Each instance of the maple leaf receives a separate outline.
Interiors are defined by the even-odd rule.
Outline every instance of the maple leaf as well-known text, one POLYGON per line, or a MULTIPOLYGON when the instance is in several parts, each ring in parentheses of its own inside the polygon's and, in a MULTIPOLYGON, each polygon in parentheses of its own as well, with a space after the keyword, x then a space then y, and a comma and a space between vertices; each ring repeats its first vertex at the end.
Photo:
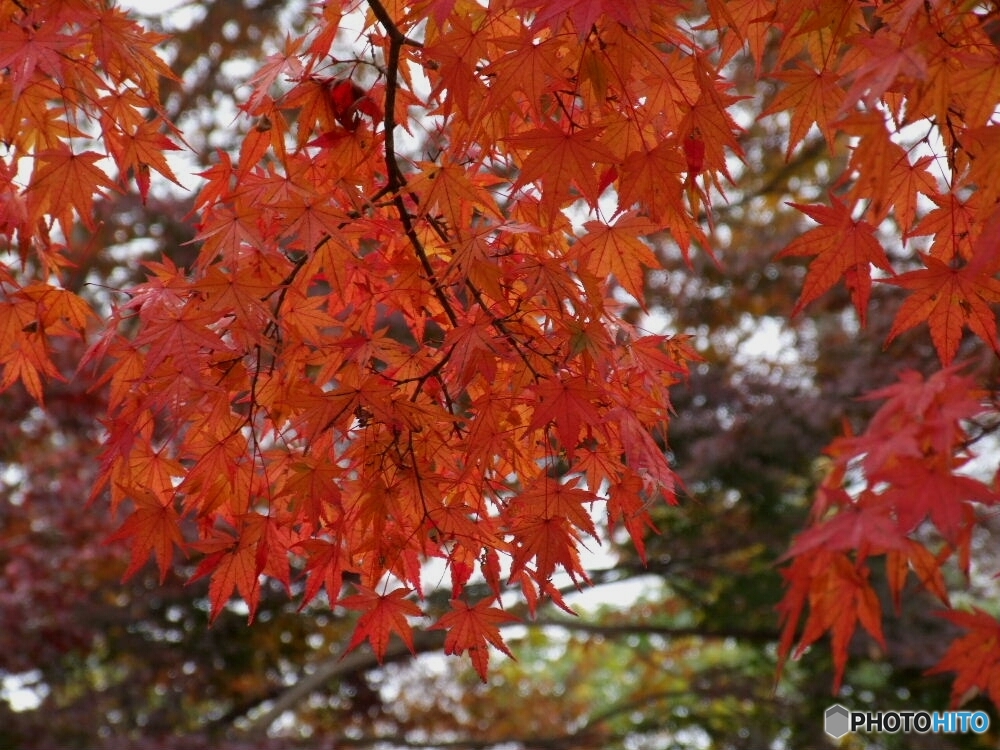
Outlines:
POLYGON ((996 315, 991 306, 1000 302, 1000 281, 991 274, 983 272, 982 264, 970 262, 956 268, 932 256, 921 256, 927 268, 904 273, 886 282, 911 290, 898 312, 887 338, 887 344, 905 331, 926 322, 942 364, 948 366, 954 359, 961 341, 963 328, 967 327, 995 350, 1000 352, 997 336, 996 315))
POLYGON ((807 530, 798 536, 783 559, 805 554, 821 548, 831 551, 854 550, 864 550, 879 553, 907 548, 909 540, 904 536, 910 527, 898 524, 889 512, 890 505, 878 496, 867 492, 861 495, 857 502, 828 520, 807 530))
POLYGON ((109 128, 106 132, 106 139, 110 152, 123 176, 130 174, 135 176, 143 203, 147 198, 150 185, 149 170, 154 169, 175 184, 180 185, 165 157, 164 151, 181 149, 161 132, 162 122, 155 120, 141 122, 133 132, 122 132, 117 129, 109 128))
POLYGON ((618 179, 619 207, 624 210, 632 209, 634 206, 662 229, 668 229, 688 260, 692 238, 703 247, 707 248, 711 245, 696 218, 691 216, 683 202, 684 185, 679 175, 687 170, 688 163, 675 142, 665 141, 650 150, 637 151, 628 155, 620 166, 618 179))
POLYGON ((415 602, 405 599, 413 593, 412 589, 401 587, 383 594, 356 583, 357 593, 340 600, 338 604, 362 612, 351 640, 344 653, 351 651, 367 638, 370 642, 377 659, 381 663, 383 659, 392 633, 396 633, 403 641, 413 654, 414 648, 412 629, 406 617, 420 617, 423 613, 415 602))
POLYGON ((145 91, 158 96, 160 79, 176 82, 177 78, 169 66, 157 53, 156 47, 169 37, 161 34, 155 34, 143 28, 122 9, 115 7, 106 7, 100 9, 89 26, 95 55, 102 65, 113 75, 134 81, 145 91))
POLYGON ((885 27, 869 39, 863 36, 857 41, 868 53, 866 62, 851 73, 851 86, 843 98, 840 111, 846 112, 854 108, 859 100, 863 101, 867 108, 873 108, 883 96, 900 78, 923 79, 927 77, 927 65, 920 48, 913 44, 909 44, 885 27))
POLYGON ((774 4, 768 0, 708 0, 708 6, 712 12, 713 21, 723 33, 732 31, 732 35, 726 34, 723 38, 723 59, 729 59, 746 41, 759 73, 761 67, 768 33, 771 27, 770 20, 774 13, 774 4))
POLYGON ((508 656, 514 658, 504 641, 499 631, 501 625, 519 620, 515 616, 498 608, 491 606, 494 600, 484 599, 472 606, 460 599, 451 599, 452 611, 443 615, 430 629, 446 629, 444 650, 446 654, 461 654, 468 651, 477 672, 484 683, 486 682, 489 662, 489 645, 493 646, 508 656))
POLYGON ((243 514, 235 519, 236 526, 231 528, 212 528, 204 540, 190 546, 207 555, 192 574, 189 583, 210 574, 209 598, 211 604, 210 623, 215 621, 235 590, 249 606, 249 622, 253 622, 260 600, 260 578, 262 574, 274 575, 288 585, 287 554, 290 546, 286 531, 281 530, 272 517, 252 512, 243 514))
POLYGON ((966 134, 966 146, 970 160, 968 182, 976 185, 984 205, 995 205, 1000 195, 1000 186, 991 177, 1000 171, 1000 127, 992 125, 968 130, 966 134))
POLYGON ((987 504, 1000 503, 1000 495, 976 479, 955 473, 956 467, 935 465, 926 460, 902 459, 889 469, 883 469, 878 475, 878 479, 889 482, 893 485, 882 494, 895 508, 899 528, 907 534, 928 516, 947 541, 954 542, 959 538, 965 524, 970 524, 969 503, 975 501, 987 504))
POLYGON ((950 671, 957 673, 951 692, 951 707, 956 708, 974 691, 984 691, 995 704, 1000 704, 1000 649, 996 648, 1000 640, 1000 624, 995 617, 976 607, 972 612, 956 611, 940 612, 940 616, 961 627, 971 631, 953 642, 941 660, 926 673, 933 674, 950 671))
POLYGON ((339 598, 343 584, 346 563, 343 543, 320 539, 310 538, 302 541, 298 545, 307 560, 305 571, 306 585, 300 608, 305 608, 319 593, 324 588, 329 601, 335 601, 339 598))
POLYGON ((13 97, 18 98, 37 73, 61 81, 65 80, 66 50, 74 41, 72 36, 63 33, 58 24, 45 22, 33 13, 18 23, 12 24, 0 31, 0 50, 6 50, 0 56, 0 68, 8 71, 13 83, 13 97))
POLYGON ((831 194, 831 206, 790 204, 820 224, 809 230, 786 247, 775 257, 800 256, 815 256, 809 268, 801 294, 792 314, 798 314, 804 307, 827 291, 843 277, 850 289, 853 302, 861 320, 865 322, 871 286, 871 264, 890 274, 894 272, 883 248, 875 236, 875 227, 865 221, 853 219, 848 207, 831 194))
POLYGON ((932 157, 921 157, 911 164, 906 154, 901 154, 894 163, 886 180, 885 190, 886 194, 892 196, 899 224, 905 233, 912 227, 917 215, 918 194, 933 197, 938 192, 934 177, 926 170, 934 161, 932 157))
POLYGON ((559 0, 540 3, 536 0, 518 0, 516 7, 537 10, 532 30, 548 27, 558 32, 567 18, 570 20, 578 35, 581 40, 590 32, 599 16, 603 14, 605 0, 559 0))
POLYGON ((601 390, 592 382, 581 376, 564 378, 549 378, 542 381, 536 388, 537 402, 532 419, 528 426, 529 431, 554 422, 556 434, 563 448, 572 455, 576 449, 581 429, 585 423, 593 424, 601 421, 601 415, 597 407, 602 397, 601 390))
POLYGON ((683 189, 678 175, 686 171, 688 165, 674 143, 661 143, 653 149, 633 152, 626 157, 619 170, 619 206, 627 210, 638 203, 655 223, 671 209, 681 209, 683 189))
POLYGON ((624 526, 633 542, 640 557, 645 564, 647 558, 645 537, 648 532, 655 532, 657 528, 649 511, 650 503, 643 499, 643 482, 638 476, 632 475, 610 483, 607 500, 607 508, 610 521, 614 524, 620 524, 624 526))
POLYGON ((452 227, 468 227, 475 212, 503 220, 503 216, 487 188, 498 182, 498 178, 483 174, 469 174, 466 167, 453 164, 423 164, 419 176, 409 182, 410 189, 422 196, 421 205, 430 213, 440 212, 452 227))
POLYGON ((496 341, 492 327, 492 321, 481 313, 476 320, 461 324, 447 332, 444 343, 448 350, 448 379, 463 387, 469 384, 475 377, 480 376, 492 382, 496 377, 498 366, 496 358, 492 355, 503 348, 503 344, 496 341))
POLYGON ((953 192, 942 195, 929 195, 936 207, 927 213, 909 232, 909 236, 933 235, 934 239, 930 249, 930 254, 945 264, 958 258, 968 259, 972 256, 973 242, 978 237, 976 215, 979 201, 976 193, 965 199, 953 192))
POLYGON ((501 57, 490 64, 483 73, 491 78, 490 92, 487 101, 490 106, 501 106, 517 92, 523 92, 527 100, 527 105, 539 120, 543 119, 544 105, 548 94, 558 87, 566 78, 564 70, 560 67, 559 58, 563 43, 559 37, 552 37, 539 43, 535 41, 536 33, 528 28, 523 28, 519 36, 495 41, 508 51, 501 57))
POLYGON ((153 292, 141 298, 137 296, 133 301, 143 303, 143 315, 149 315, 150 325, 135 341, 137 347, 149 346, 146 365, 150 372, 166 361, 176 362, 179 369, 197 378, 204 361, 204 355, 209 352, 224 351, 228 348, 219 335, 210 329, 210 325, 217 319, 217 315, 192 303, 177 307, 173 295, 162 295, 153 292), (157 313, 153 315, 153 309, 157 309, 157 313))
POLYGON ((96 228, 93 212, 94 194, 102 188, 113 190, 118 189, 105 173, 95 165, 103 158, 101 154, 91 151, 75 153, 65 148, 43 150, 35 155, 36 163, 30 186, 28 190, 29 210, 35 218, 48 211, 56 212, 67 231, 72 227, 71 213, 72 209, 88 229, 92 231, 96 228))
POLYGON ((598 164, 614 162, 614 156, 600 141, 602 129, 594 127, 566 131, 557 127, 544 127, 509 137, 506 142, 518 152, 525 154, 520 160, 521 171, 513 190, 535 181, 541 184, 543 204, 551 221, 558 209, 575 197, 571 189, 574 185, 591 206, 596 205, 600 192, 598 164))
POLYGON ((195 543, 191 547, 207 554, 190 578, 190 583, 210 574, 209 597, 211 604, 210 621, 214 623, 234 592, 238 591, 250 607, 250 621, 254 618, 260 595, 259 572, 257 553, 258 538, 243 539, 231 533, 215 530, 213 538, 195 543))
POLYGON ((779 650, 779 660, 782 664, 790 653, 799 620, 807 602, 810 610, 804 629, 794 653, 796 659, 813 643, 827 632, 831 632, 835 672, 834 691, 840 688, 846 666, 849 644, 858 622, 884 647, 881 620, 881 606, 874 590, 868 580, 870 572, 866 565, 855 563, 844 553, 819 549, 813 552, 796 557, 791 566, 781 571, 790 587, 777 608, 781 614, 783 628, 779 650))
POLYGON ((922 586, 933 594, 946 606, 950 606, 949 597, 941 567, 942 561, 921 544, 913 540, 908 540, 903 549, 889 551, 886 556, 886 567, 889 586, 897 613, 900 611, 902 590, 910 570, 915 573, 922 586))
POLYGON ((476 21, 461 14, 452 14, 449 19, 451 27, 423 49, 428 58, 435 61, 439 67, 438 79, 431 93, 432 97, 442 99, 442 112, 447 116, 456 106, 462 119, 472 122, 478 104, 489 92, 476 68, 477 61, 490 59, 486 36, 476 21))
POLYGON ((20 380, 32 397, 41 403, 43 399, 43 378, 65 379, 53 362, 48 350, 48 336, 79 337, 92 313, 86 303, 73 293, 42 283, 35 283, 8 293, 9 300, 0 300, 0 363, 4 367, 0 393, 20 380))
POLYGON ((247 111, 253 114, 261 114, 256 110, 268 96, 268 92, 283 74, 294 80, 302 76, 304 69, 298 54, 304 41, 304 37, 296 37, 286 34, 283 51, 272 54, 266 57, 259 66, 257 71, 248 82, 253 91, 245 106, 247 111))
POLYGON ((654 222, 633 212, 620 216, 612 226, 598 221, 587 222, 584 226, 587 232, 574 247, 573 254, 581 258, 586 268, 602 279, 613 275, 620 285, 637 300, 644 299, 645 268, 654 268, 660 265, 656 256, 640 237, 654 233, 658 228, 654 222))
POLYGON ((616 407, 608 412, 608 421, 616 426, 628 468, 642 479, 645 492, 650 496, 661 494, 672 504, 677 503, 675 491, 679 481, 676 475, 671 469, 662 449, 634 413, 627 408, 616 407))
POLYGON ((511 575, 522 572, 530 562, 534 561, 538 579, 548 580, 560 566, 575 582, 578 578, 589 581, 577 550, 580 537, 576 529, 565 516, 557 515, 543 516, 531 514, 518 516, 511 524, 511 531, 517 542, 513 556, 511 575))
POLYGON ((36 336, 31 336, 0 354, 0 364, 4 365, 3 379, 0 383, 0 391, 4 391, 19 380, 32 397, 40 403, 44 403, 42 376, 60 379, 62 377, 50 359, 42 342, 36 336))
POLYGON ((839 76, 829 69, 817 70, 805 63, 800 63, 797 69, 775 73, 775 77, 786 83, 761 115, 768 115, 791 109, 792 120, 787 150, 789 156, 798 144, 804 139, 812 125, 816 124, 831 149, 834 141, 834 125, 839 117, 845 94, 839 82, 839 76))
POLYGON ((165 581, 172 564, 174 546, 185 550, 185 543, 179 527, 180 517, 174 505, 172 493, 164 497, 149 490, 141 489, 129 493, 137 507, 106 541, 110 542, 131 539, 131 560, 122 579, 127 580, 140 570, 154 552, 160 572, 160 584, 165 581))

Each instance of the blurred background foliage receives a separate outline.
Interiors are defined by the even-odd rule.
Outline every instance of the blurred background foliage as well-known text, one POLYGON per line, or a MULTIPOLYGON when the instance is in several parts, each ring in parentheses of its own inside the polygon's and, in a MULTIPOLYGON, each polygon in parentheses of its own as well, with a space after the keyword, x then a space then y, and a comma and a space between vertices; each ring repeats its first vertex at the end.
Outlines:
MULTIPOLYGON (((857 637, 844 689, 834 698, 829 652, 816 647, 790 666, 776 685, 777 602, 781 595, 780 557, 807 515, 812 490, 825 470, 821 450, 847 423, 859 428, 877 405, 856 397, 893 380, 900 369, 930 370, 936 360, 924 332, 906 333, 881 350, 899 299, 893 288, 877 286, 867 327, 861 330, 842 287, 789 321, 804 275, 804 266, 772 259, 802 228, 801 216, 785 204, 822 200, 845 144, 833 156, 818 138, 809 138, 786 160, 786 122, 758 117, 773 89, 755 80, 752 61, 739 60, 732 73, 747 99, 738 106, 746 163, 732 165, 737 182, 714 200, 718 266, 699 253, 689 267, 666 238, 658 249, 665 267, 649 276, 650 327, 691 334, 704 361, 677 391, 667 450, 686 485, 683 503, 656 511, 661 534, 649 537, 647 565, 624 540, 609 540, 594 558, 594 590, 576 599, 577 618, 555 609, 505 632, 517 662, 494 655, 491 679, 482 685, 465 660, 443 657, 440 631, 418 633, 415 658, 397 641, 380 667, 365 648, 342 658, 354 617, 340 609, 313 605, 303 610, 276 585, 266 589, 255 625, 234 605, 209 629, 206 581, 185 585, 192 568, 180 562, 162 587, 150 568, 123 584, 127 550, 104 542, 116 526, 102 502, 86 506, 95 471, 105 394, 71 382, 50 384, 44 413, 17 387, 0 398, 0 748, 156 748, 331 747, 581 750, 818 748, 835 746, 822 730, 823 710, 837 699, 855 709, 943 710, 948 702, 949 675, 923 675, 942 655, 949 628, 916 593, 887 624, 887 648, 857 637)), ((247 123, 236 119, 236 103, 256 64, 304 24, 305 4, 294 0, 202 0, 144 16, 144 22, 173 35, 163 51, 182 82, 166 90, 165 109, 191 148, 189 174, 208 168, 218 148, 235 151, 247 123)), ((108 195, 100 208, 98 237, 79 236, 73 287, 99 301, 142 278, 141 261, 164 255, 185 266, 193 256, 192 195, 159 185, 144 206, 135 195, 108 195)), ((839 747, 930 748, 993 747, 996 730, 981 736, 848 736, 839 747)), ((961 354, 978 367, 996 367, 989 354, 971 348, 961 354)), ((63 369, 70 373, 82 352, 64 340, 63 369)), ((448 586, 442 581, 441 608, 447 607, 448 586)), ((974 699, 966 708, 989 710, 974 699)))

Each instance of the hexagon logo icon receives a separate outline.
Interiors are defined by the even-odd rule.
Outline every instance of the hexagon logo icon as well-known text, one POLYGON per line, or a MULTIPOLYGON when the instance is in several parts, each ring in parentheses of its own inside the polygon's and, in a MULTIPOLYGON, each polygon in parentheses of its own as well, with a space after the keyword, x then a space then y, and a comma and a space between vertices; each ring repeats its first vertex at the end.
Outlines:
POLYGON ((850 724, 850 712, 844 707, 838 704, 834 704, 827 709, 825 713, 825 732, 836 739, 840 738, 844 735, 849 732, 850 724))

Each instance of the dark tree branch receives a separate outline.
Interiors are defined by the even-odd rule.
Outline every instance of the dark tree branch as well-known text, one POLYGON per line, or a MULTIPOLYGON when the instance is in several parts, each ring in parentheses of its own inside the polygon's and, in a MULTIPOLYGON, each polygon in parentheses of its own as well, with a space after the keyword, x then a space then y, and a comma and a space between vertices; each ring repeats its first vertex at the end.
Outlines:
MULTIPOLYGON (((733 639, 756 643, 768 643, 777 640, 779 633, 775 629, 677 627, 668 625, 635 623, 607 624, 562 618, 539 617, 532 620, 514 622, 509 625, 532 628, 557 627, 568 631, 595 634, 610 639, 624 638, 633 635, 658 635, 666 637, 697 637, 705 639, 733 639)), ((248 719, 242 727, 234 730, 234 734, 259 738, 265 736, 269 727, 285 712, 293 710, 298 703, 333 679, 362 673, 380 666, 371 650, 359 650, 346 655, 329 658, 317 664, 314 671, 307 675, 278 695, 263 713, 248 719)), ((445 634, 440 631, 419 631, 414 634, 414 651, 412 655, 401 641, 395 639, 390 643, 382 663, 398 662, 419 654, 435 652, 443 649, 445 634)), ((496 743, 488 743, 477 747, 488 747, 496 743)))
MULTIPOLYGON (((249 719, 243 727, 234 728, 232 735, 259 738, 265 737, 270 726, 287 711, 293 710, 296 705, 314 691, 319 689, 334 678, 363 673, 380 665, 371 650, 359 650, 349 654, 329 658, 317 664, 314 671, 302 678, 278 696, 263 713, 249 719)), ((443 648, 445 635, 443 631, 420 631, 413 634, 414 654, 433 652, 443 648)), ((410 657, 410 652, 400 640, 393 640, 387 648, 382 663, 390 663, 410 657)))
POLYGON ((696 637, 708 640, 723 639, 734 639, 756 643, 767 643, 776 641, 780 635, 778 629, 729 627, 725 628, 692 626, 682 627, 637 622, 608 624, 561 618, 540 618, 519 625, 530 627, 558 627, 573 632, 580 632, 600 635, 606 638, 619 638, 631 635, 658 635, 677 638, 696 637))

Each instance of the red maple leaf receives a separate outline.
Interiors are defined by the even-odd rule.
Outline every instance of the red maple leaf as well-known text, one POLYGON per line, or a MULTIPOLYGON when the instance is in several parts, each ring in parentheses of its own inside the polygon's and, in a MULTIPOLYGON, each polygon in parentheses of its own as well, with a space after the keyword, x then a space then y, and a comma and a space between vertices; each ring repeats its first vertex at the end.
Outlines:
POLYGON ((851 292, 853 302, 863 323, 865 319, 871 288, 871 264, 890 274, 895 274, 882 246, 875 236, 875 227, 867 222, 853 219, 849 207, 831 195, 831 206, 790 204, 818 222, 819 226, 805 232, 775 257, 798 256, 816 256, 809 266, 802 292, 793 312, 796 314, 844 278, 851 292))
POLYGON ((339 604, 362 612, 351 640, 346 650, 351 651, 367 638, 379 662, 383 660, 392 633, 398 634, 412 653, 414 649, 412 630, 406 616, 418 617, 423 614, 420 608, 415 602, 405 599, 413 593, 413 589, 401 587, 384 594, 356 583, 357 593, 341 600, 339 604))
POLYGON ((833 125, 839 117, 845 94, 839 82, 839 75, 829 69, 817 70, 801 61, 798 68, 777 73, 775 77, 787 83, 761 115, 768 115, 787 110, 791 111, 791 125, 788 144, 789 156, 798 143, 804 139, 812 125, 816 124, 832 149, 835 130, 833 125))
POLYGON ((964 526, 976 522, 970 513, 972 500, 991 505, 1000 502, 1000 495, 976 479, 955 473, 961 462, 946 466, 941 460, 936 462, 907 458, 901 460, 891 468, 880 472, 877 479, 890 482, 892 486, 882 494, 892 504, 896 513, 898 527, 907 534, 926 518, 930 519, 946 539, 954 543, 962 533, 964 526))
POLYGON ((821 548, 832 551, 863 549, 879 552, 904 549, 908 542, 895 520, 891 517, 888 506, 880 497, 865 491, 856 502, 830 519, 809 529, 798 536, 784 558, 791 558, 821 548))
POLYGON ((443 629, 447 631, 444 649, 446 654, 460 654, 468 651, 478 674, 486 683, 489 657, 490 644, 511 658, 515 658, 504 642, 498 627, 508 622, 516 622, 518 618, 513 615, 491 605, 494 600, 484 599, 473 606, 462 600, 451 599, 452 611, 444 615, 430 628, 435 629, 443 629))
POLYGON ((849 644, 859 621, 879 643, 884 645, 881 621, 881 607, 877 595, 869 582, 870 571, 865 563, 852 561, 846 553, 817 550, 796 558, 790 567, 782 571, 789 589, 778 607, 783 625, 781 641, 779 647, 779 668, 790 653, 799 620, 807 602, 810 610, 803 633, 793 655, 796 659, 813 643, 827 632, 831 632, 835 672, 834 691, 839 690, 846 666, 849 644))
POLYGON ((155 554, 160 573, 160 583, 164 582, 172 564, 174 545, 184 550, 185 544, 179 525, 180 518, 175 507, 172 497, 163 498, 154 492, 146 490, 132 493, 132 498, 136 508, 107 540, 108 542, 131 539, 131 560, 122 579, 129 579, 146 563, 151 554, 155 554))
POLYGON ((955 358, 962 336, 962 328, 967 327, 996 351, 1000 352, 997 338, 996 315, 989 305, 1000 303, 1000 281, 991 274, 983 272, 982 263, 971 262, 957 268, 932 256, 921 256, 927 268, 905 273, 887 282, 913 291, 900 308, 887 339, 887 343, 903 332, 925 322, 929 325, 932 339, 943 364, 947 367, 955 358))
POLYGON ((933 594, 946 606, 950 606, 949 596, 941 569, 942 558, 946 555, 936 556, 920 543, 913 540, 908 540, 902 550, 890 550, 886 557, 886 573, 896 612, 900 612, 902 590, 911 568, 916 575, 921 585, 933 594))
POLYGON ((602 392, 596 383, 581 376, 564 378, 548 378, 541 382, 536 389, 538 399, 531 422, 528 427, 529 431, 553 422, 555 432, 563 448, 572 455, 576 448, 581 430, 585 424, 595 424, 601 421, 601 416, 597 406, 601 400, 602 392))

